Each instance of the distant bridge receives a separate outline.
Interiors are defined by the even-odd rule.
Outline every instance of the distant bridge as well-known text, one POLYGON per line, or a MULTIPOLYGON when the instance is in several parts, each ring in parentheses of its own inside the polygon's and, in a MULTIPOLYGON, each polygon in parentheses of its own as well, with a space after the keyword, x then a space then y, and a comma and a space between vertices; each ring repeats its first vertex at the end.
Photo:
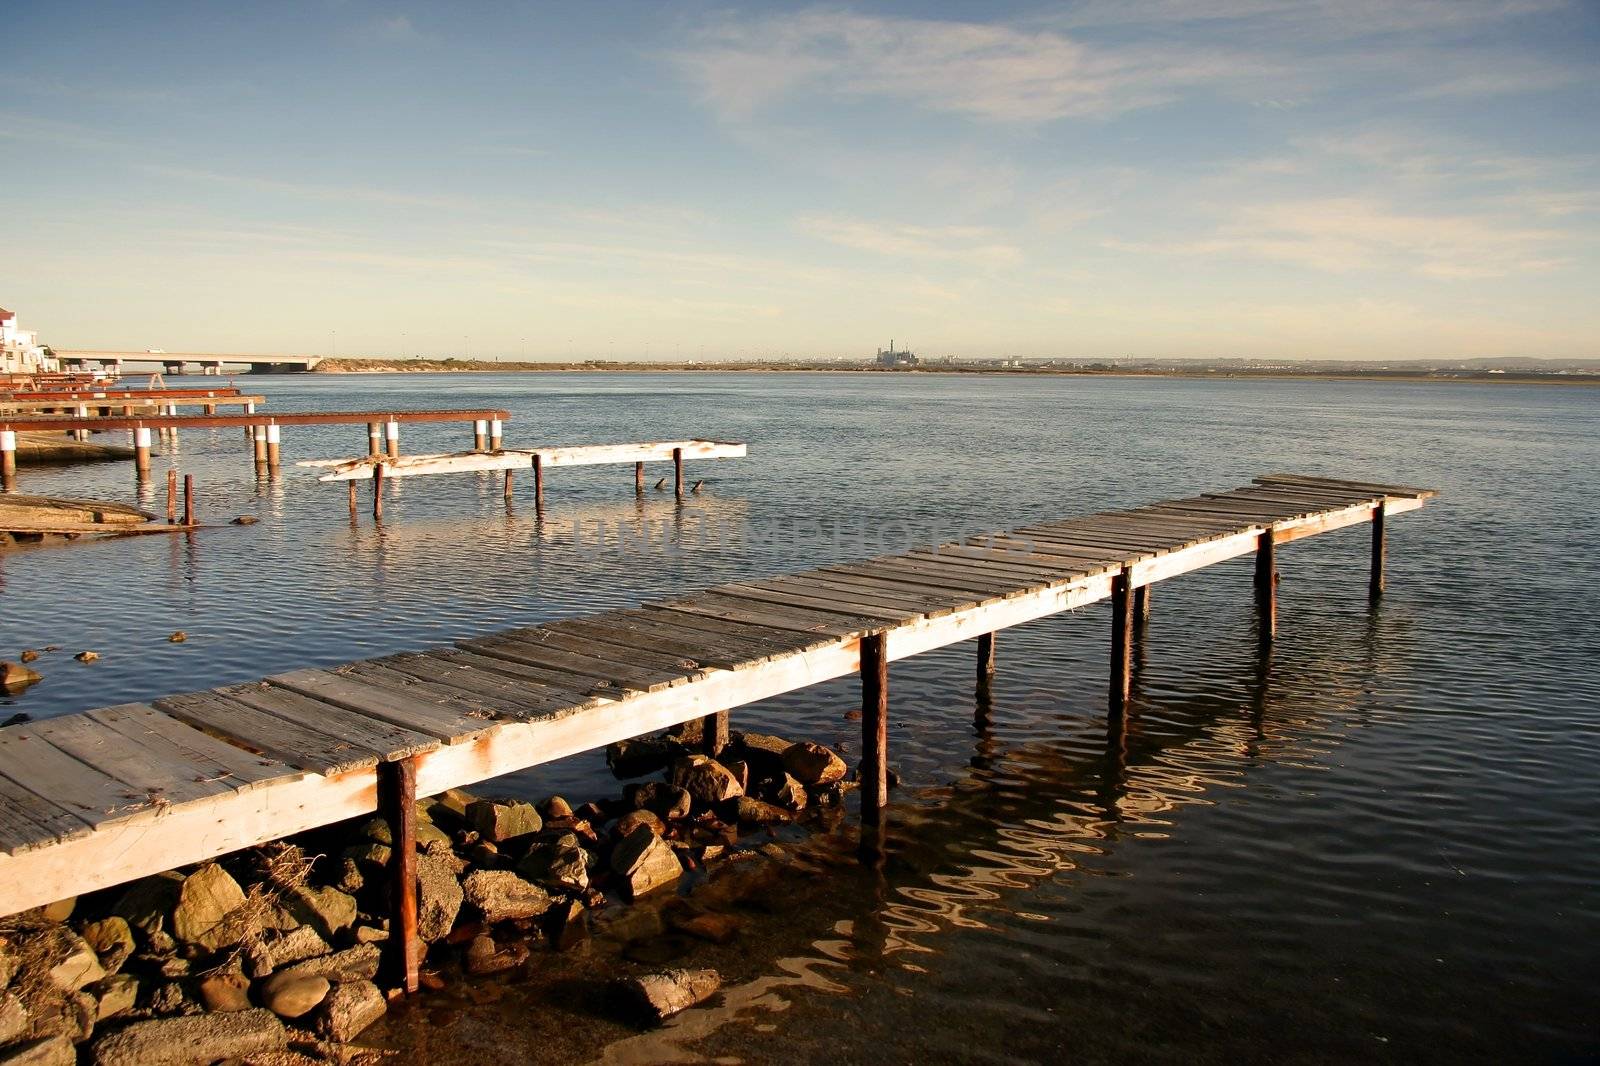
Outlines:
POLYGON ((54 353, 64 368, 97 365, 101 367, 120 370, 124 363, 146 363, 161 364, 167 374, 183 374, 188 365, 198 365, 206 376, 220 374, 223 364, 245 365, 250 373, 285 373, 312 371, 324 357, 280 354, 262 355, 150 351, 100 351, 55 349, 54 353))

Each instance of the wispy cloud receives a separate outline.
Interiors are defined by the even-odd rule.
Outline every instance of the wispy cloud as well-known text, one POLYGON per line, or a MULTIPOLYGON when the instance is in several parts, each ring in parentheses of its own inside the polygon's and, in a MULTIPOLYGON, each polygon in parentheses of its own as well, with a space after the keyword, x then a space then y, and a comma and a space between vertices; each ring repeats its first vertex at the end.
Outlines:
POLYGON ((993 231, 983 227, 957 226, 936 227, 886 223, 828 215, 810 215, 798 220, 799 229, 829 242, 881 255, 912 260, 958 260, 973 266, 998 267, 1015 265, 1023 259, 1021 248, 997 239, 993 231))

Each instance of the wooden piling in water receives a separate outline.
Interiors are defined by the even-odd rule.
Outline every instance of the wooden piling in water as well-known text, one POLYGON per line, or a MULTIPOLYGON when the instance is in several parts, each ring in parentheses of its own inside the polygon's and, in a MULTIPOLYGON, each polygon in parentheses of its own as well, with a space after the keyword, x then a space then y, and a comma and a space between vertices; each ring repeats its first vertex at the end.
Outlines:
POLYGON ((389 826, 392 844, 389 865, 390 935, 386 944, 391 983, 408 993, 416 993, 420 986, 421 941, 418 936, 418 889, 416 833, 416 766, 414 758, 404 758, 379 764, 379 812, 389 826))
POLYGON ((503 444, 503 421, 497 418, 489 420, 489 445, 491 450, 496 451, 502 450, 503 444))
POLYGON ((1264 647, 1270 646, 1275 639, 1277 612, 1275 552, 1275 542, 1272 530, 1266 530, 1259 536, 1255 563, 1254 584, 1258 610, 1260 643, 1264 647))
POLYGON ((1373 513, 1371 535, 1371 567, 1369 579, 1369 601, 1375 604, 1380 600, 1385 590, 1386 544, 1385 519, 1386 501, 1377 504, 1373 513))
POLYGON ((514 471, 508 468, 504 473, 504 499, 509 504, 513 501, 514 495, 513 489, 514 477, 514 471))
POLYGON ((1147 584, 1138 587, 1134 590, 1132 639, 1135 645, 1142 648, 1146 638, 1150 613, 1150 598, 1152 586, 1147 584))
POLYGON ((348 499, 349 511, 352 517, 356 516, 358 507, 356 482, 354 480, 347 482, 348 488, 348 499))
POLYGON ((1131 679, 1133 624, 1131 570, 1125 567, 1113 578, 1111 592, 1112 627, 1110 646, 1110 671, 1108 697, 1110 710, 1117 715, 1125 709, 1131 690, 1131 679))
POLYGON ((683 462, 682 448, 673 448, 675 495, 680 500, 684 493, 683 462))
POLYGON ((281 427, 274 422, 264 427, 266 434, 266 460, 270 471, 276 473, 280 465, 281 427))
POLYGON ((544 503, 544 488, 542 456, 536 453, 533 457, 532 466, 535 485, 535 498, 536 510, 542 511, 544 503))
POLYGON ((195 505, 194 476, 185 474, 183 480, 183 521, 185 526, 193 526, 195 522, 195 505))
POLYGON ((486 450, 488 434, 487 420, 479 419, 473 421, 473 452, 482 452, 486 450))
POLYGON ((400 427, 398 422, 391 419, 385 425, 385 434, 387 453, 390 458, 398 458, 400 454, 399 447, 399 433, 400 427))
POLYGON ((133 439, 135 454, 136 475, 139 480, 145 480, 149 477, 151 462, 151 431, 143 426, 133 429, 133 439))
POLYGON ((991 689, 996 669, 996 633, 990 632, 978 636, 976 674, 977 686, 981 693, 991 689))
POLYGON ((382 439, 383 434, 382 425, 377 422, 367 422, 368 456, 375 458, 381 455, 383 450, 382 439))
POLYGON ((17 436, 13 430, 0 430, 0 483, 0 488, 7 492, 13 491, 17 472, 17 436))
POLYGON ((167 519, 170 524, 175 523, 177 519, 177 499, 178 475, 176 469, 169 469, 167 475, 167 519))
POLYGON ((885 636, 881 633, 864 635, 860 642, 860 667, 862 698, 862 756, 859 768, 861 799, 864 819, 870 813, 885 808, 888 803, 887 730, 888 694, 888 665, 885 636))
POLYGON ((644 464, 641 460, 635 463, 635 483, 636 495, 642 495, 645 489, 644 482, 644 464))
POLYGON ((702 737, 701 748, 704 753, 716 759, 730 742, 730 713, 724 710, 702 717, 701 722, 702 737))
POLYGON ((259 467, 264 466, 267 462, 268 457, 266 426, 262 425, 252 426, 253 450, 254 463, 259 467))
POLYGON ((374 520, 381 520, 383 516, 383 472, 384 468, 382 463, 377 463, 373 469, 372 485, 373 487, 372 512, 374 520))

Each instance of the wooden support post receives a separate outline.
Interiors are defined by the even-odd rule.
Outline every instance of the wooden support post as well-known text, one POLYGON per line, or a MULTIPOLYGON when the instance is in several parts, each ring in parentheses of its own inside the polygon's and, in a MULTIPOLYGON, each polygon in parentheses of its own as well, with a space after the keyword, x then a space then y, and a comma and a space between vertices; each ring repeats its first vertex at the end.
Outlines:
POLYGON ((381 424, 376 422, 369 422, 367 426, 368 442, 368 457, 379 457, 383 452, 382 440, 383 432, 381 424))
POLYGON ((144 480, 148 478, 150 472, 151 458, 151 430, 142 426, 133 430, 133 440, 135 452, 136 475, 139 480, 144 480))
POLYGON ((730 713, 725 710, 704 716, 701 720, 702 736, 702 752, 714 758, 718 757, 730 741, 730 713))
POLYGON ((888 696, 888 665, 885 636, 880 633, 861 637, 860 666, 862 697, 862 755, 860 765, 860 787, 864 821, 869 812, 883 809, 888 803, 887 730, 888 696))
POLYGON ((513 490, 514 476, 514 470, 507 468, 504 473, 504 498, 509 505, 513 500, 514 494, 513 490))
POLYGON ((389 866, 390 932, 386 947, 390 982, 407 993, 416 993, 420 986, 421 941, 418 936, 418 885, 416 839, 416 770, 414 758, 406 758, 378 765, 380 814, 389 826, 392 844, 389 866))
POLYGON ((536 452, 533 456, 532 464, 535 486, 535 498, 536 510, 542 511, 544 504, 544 486, 542 462, 542 456, 536 452))
POLYGON ((258 467, 263 466, 267 463, 268 450, 267 445, 267 427, 263 425, 253 426, 253 454, 255 463, 258 467))
POLYGON ((388 456, 392 458, 398 458, 400 454, 399 447, 399 435, 400 427, 398 421, 390 420, 385 425, 385 436, 388 456))
POLYGON ((213 403, 207 403, 202 406, 205 415, 215 415, 217 410, 217 405, 213 403))
POLYGON ((266 432, 266 455, 269 469, 276 473, 280 465, 281 427, 274 422, 264 427, 266 432))
POLYGON ((978 636, 976 674, 979 691, 987 691, 992 685, 996 668, 996 633, 990 632, 978 636))
POLYGON ((0 488, 7 492, 13 491, 17 472, 17 437, 14 430, 0 430, 0 483, 0 488))
POLYGON ((675 471, 675 496, 680 499, 683 495, 684 491, 683 464, 682 448, 673 448, 673 459, 675 471))
MULTIPOLYGON (((252 402, 246 402, 244 412, 247 415, 255 413, 255 404, 252 402)), ((247 441, 253 439, 253 427, 247 426, 244 429, 245 437, 247 441)))
POLYGON ((1269 529, 1261 534, 1258 541, 1254 580, 1259 619, 1259 636, 1261 645, 1268 648, 1275 639, 1277 615, 1275 549, 1274 533, 1269 529))
POLYGON ((479 419, 473 422, 473 452, 484 452, 487 444, 487 420, 479 419))
POLYGON ((1369 580, 1369 601, 1375 604, 1380 600, 1385 589, 1386 541, 1385 525, 1386 509, 1386 500, 1376 506, 1373 513, 1371 535, 1371 568, 1369 580))
POLYGON ((1113 578, 1111 603, 1112 623, 1109 688, 1108 693, 1110 710, 1117 715, 1125 710, 1131 689, 1131 652, 1133 615, 1131 589, 1131 571, 1126 567, 1113 578))
POLYGON ((381 520, 383 516, 383 463, 374 464, 372 485, 373 487, 372 512, 374 520, 381 520))
POLYGON ((185 526, 193 526, 195 522, 195 507, 194 476, 185 474, 183 481, 183 521, 185 526))
POLYGON ((501 451, 503 446, 503 423, 501 419, 496 418, 489 421, 489 446, 492 451, 501 451))
POLYGON ((644 491, 644 464, 641 460, 635 463, 635 483, 636 495, 643 495, 644 491))
POLYGON ((353 518, 357 512, 357 484, 355 480, 351 480, 347 482, 349 511, 353 518))
POLYGON ((167 519, 169 524, 176 523, 177 517, 177 499, 178 475, 176 469, 169 469, 167 476, 167 519))
POLYGON ((1146 638, 1150 612, 1150 601, 1151 585, 1147 584, 1138 587, 1134 590, 1133 613, 1133 640, 1135 644, 1142 647, 1146 638))

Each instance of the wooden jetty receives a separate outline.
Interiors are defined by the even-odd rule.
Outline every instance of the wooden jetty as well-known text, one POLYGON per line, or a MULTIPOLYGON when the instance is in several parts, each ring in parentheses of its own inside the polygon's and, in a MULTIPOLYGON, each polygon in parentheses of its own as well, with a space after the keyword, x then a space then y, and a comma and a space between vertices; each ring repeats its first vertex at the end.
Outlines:
MULTIPOLYGON (((728 739, 728 710, 859 671, 863 705, 860 775, 864 847, 881 838, 888 798, 889 662, 975 638, 979 690, 994 673, 997 631, 1102 600, 1112 601, 1109 708, 1122 716, 1129 700, 1131 655, 1153 584, 1230 559, 1253 554, 1260 638, 1270 644, 1276 630, 1276 548, 1306 537, 1356 525, 1371 529, 1371 598, 1382 595, 1387 519, 1421 507, 1433 490, 1299 475, 1270 475, 1235 490, 1074 518, 782 577, 731 583, 683 598, 479 636, 449 647, 397 654, 0 729, 0 916, 342 820, 381 812, 397 829, 390 872, 399 887, 415 885, 415 846, 407 836, 414 800, 695 719, 704 720, 705 747, 714 752, 728 739)), ((420 942, 405 934, 387 942, 408 988, 416 989, 420 942)), ((396 890, 392 929, 415 930, 414 892, 396 890)))
POLYGON ((491 426, 497 448, 502 426, 511 416, 505 409, 478 409, 258 413, 247 409, 246 413, 185 415, 165 414, 103 417, 79 416, 16 416, 0 414, 0 467, 15 472, 15 432, 23 430, 126 430, 132 435, 136 470, 141 478, 149 475, 153 432, 167 429, 243 427, 250 433, 256 465, 276 471, 280 463, 281 428, 285 426, 342 424, 365 424, 369 442, 384 438, 390 455, 399 456, 400 425, 414 423, 467 422, 477 426, 491 426))
POLYGON ((475 432, 475 451, 466 452, 416 455, 391 458, 378 454, 375 441, 368 456, 344 460, 305 460, 296 465, 331 469, 317 480, 322 482, 350 482, 350 509, 356 510, 355 481, 372 481, 374 516, 382 515, 382 485, 386 478, 469 472, 504 472, 504 494, 508 501, 512 498, 515 470, 532 469, 537 507, 543 507, 545 470, 560 467, 633 464, 635 493, 644 493, 646 463, 670 460, 674 466, 674 493, 680 499, 684 494, 684 472, 686 460, 745 458, 748 449, 744 443, 701 440, 564 446, 528 449, 501 449, 496 434, 493 450, 484 450, 487 442, 482 427, 475 432))

